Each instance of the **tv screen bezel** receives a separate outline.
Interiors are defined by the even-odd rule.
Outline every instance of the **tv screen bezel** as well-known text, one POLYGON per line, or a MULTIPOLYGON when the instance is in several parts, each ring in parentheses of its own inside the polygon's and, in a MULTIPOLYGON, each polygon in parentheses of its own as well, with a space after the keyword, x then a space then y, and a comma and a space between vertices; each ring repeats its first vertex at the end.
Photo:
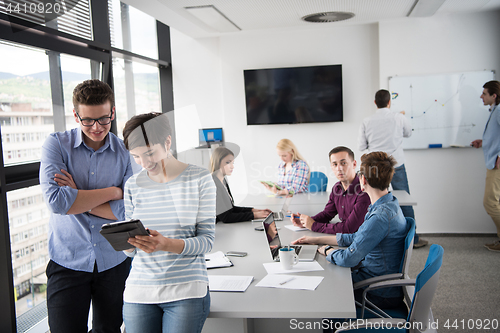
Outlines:
POLYGON ((247 126, 269 125, 292 124, 294 125, 299 124, 326 123, 333 122, 344 122, 343 91, 343 77, 342 64, 328 64, 326 65, 313 65, 286 67, 277 67, 255 68, 248 68, 243 70, 243 74, 245 94, 245 113, 247 126), (339 92, 337 94, 340 98, 340 118, 335 120, 326 120, 314 119, 311 121, 270 121, 270 120, 264 123, 249 122, 249 112, 248 108, 249 102, 248 85, 246 75, 247 72, 254 71, 264 71, 280 69, 287 69, 316 68, 320 67, 329 67, 338 68, 340 76, 340 82, 335 85, 339 88, 339 92))

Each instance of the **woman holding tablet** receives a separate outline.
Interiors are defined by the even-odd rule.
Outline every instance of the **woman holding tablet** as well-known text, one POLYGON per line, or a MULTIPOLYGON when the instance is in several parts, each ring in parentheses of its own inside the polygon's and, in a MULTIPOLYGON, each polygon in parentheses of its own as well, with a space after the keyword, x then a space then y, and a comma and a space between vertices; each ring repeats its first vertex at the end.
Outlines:
POLYGON ((211 157, 210 170, 217 189, 217 221, 225 222, 223 223, 249 221, 255 219, 263 219, 272 211, 268 209, 257 209, 250 207, 244 207, 234 206, 234 202, 226 177, 231 175, 233 171, 235 155, 231 150, 225 147, 218 147, 213 152, 211 157))
POLYGON ((139 173, 129 178, 125 185, 124 193, 125 215, 126 219, 140 219, 150 232, 150 236, 137 236, 128 240, 136 248, 126 251, 127 255, 134 257, 131 271, 126 283, 124 294, 123 316, 127 333, 158 332, 200 332, 208 315, 210 307, 210 295, 208 291, 208 280, 204 254, 211 251, 214 239, 216 189, 211 176, 207 170, 196 166, 183 163, 175 159, 170 152, 171 142, 171 131, 166 114, 151 113, 134 116, 126 123, 123 133, 125 146, 137 163, 143 167, 139 173))
POLYGON ((272 186, 263 182, 263 185, 272 192, 278 195, 286 195, 304 192, 308 192, 308 186, 310 173, 308 164, 305 161, 292 141, 288 139, 281 139, 277 145, 277 152, 282 161, 278 168, 279 177, 278 178, 277 186, 272 186))

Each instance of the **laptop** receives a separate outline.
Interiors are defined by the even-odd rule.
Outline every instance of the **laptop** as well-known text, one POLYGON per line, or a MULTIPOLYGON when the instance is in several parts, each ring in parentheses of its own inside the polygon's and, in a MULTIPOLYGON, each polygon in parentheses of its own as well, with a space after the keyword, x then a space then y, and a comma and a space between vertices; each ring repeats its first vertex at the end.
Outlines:
MULTIPOLYGON (((287 195, 284 202, 282 207, 280 211, 272 213, 275 221, 283 221, 287 215, 289 206, 292 199, 293 195, 287 195)), ((266 219, 255 219, 251 221, 254 222, 261 222, 265 220, 266 219)))
POLYGON ((223 142, 223 137, 222 128, 212 128, 208 129, 199 129, 199 147, 196 148, 210 148, 216 144, 219 144, 223 142))
MULTIPOLYGON (((282 247, 277 227, 272 213, 270 213, 262 223, 264 230, 264 234, 268 243, 271 255, 273 261, 279 261, 279 249, 282 247)), ((300 261, 313 261, 316 255, 318 247, 317 245, 290 245, 290 249, 291 248, 295 249, 300 261)))

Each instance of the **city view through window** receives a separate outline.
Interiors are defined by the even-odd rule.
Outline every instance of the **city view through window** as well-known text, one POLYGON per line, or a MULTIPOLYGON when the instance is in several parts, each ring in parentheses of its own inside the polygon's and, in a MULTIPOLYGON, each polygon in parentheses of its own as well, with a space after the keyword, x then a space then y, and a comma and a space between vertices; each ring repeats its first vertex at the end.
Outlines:
MULTIPOLYGON (((54 117, 50 84, 48 55, 44 51, 8 43, 0 43, 0 51, 3 60, 0 64, 0 123, 2 138, 4 165, 9 166, 40 161, 42 145, 48 135, 54 131, 54 117)), ((7 193, 9 224, 16 305, 16 315, 19 316, 45 299, 46 280, 45 269, 48 261, 47 234, 48 230, 49 212, 44 202, 40 186, 32 186, 7 193)), ((64 99, 64 112, 67 129, 77 126, 72 113, 72 92, 77 83, 90 78, 90 60, 67 56, 61 56, 61 64, 64 99)))
MULTIPOLYGON (((79 1, 75 10, 40 29, 31 27, 31 23, 37 23, 37 17, 22 17, 19 25, 24 26, 23 19, 30 28, 5 34, 0 39, 0 122, 2 154, 3 159, 1 193, 7 202, 2 214, 2 223, 8 223, 8 233, 2 241, 7 250, 10 246, 11 257, 3 255, 1 259, 3 263, 12 262, 12 273, 6 264, 1 274, 12 276, 12 285, 2 281, 3 297, 10 298, 4 301, 10 311, 4 311, 2 320, 13 332, 48 332, 46 300, 47 279, 45 272, 49 261, 48 240, 50 213, 38 182, 38 167, 42 154, 42 145, 52 132, 79 128, 73 113, 72 93, 76 85, 90 78, 109 80, 114 90, 116 111, 113 132, 120 137, 126 121, 136 114, 151 112, 162 112, 162 98, 166 98, 167 104, 171 102, 171 72, 169 68, 170 54, 163 49, 163 57, 159 60, 157 25, 163 39, 169 43, 168 27, 134 8, 117 0, 100 1, 79 1), (95 37, 94 25, 101 27, 109 25, 110 40, 95 37), (160 72, 164 83, 167 90, 160 88, 160 72), (53 37, 51 30, 56 29, 53 37)), ((90 313, 89 330, 93 326, 90 313)), ((166 105, 171 110, 174 105, 166 105)))
MULTIPOLYGON (((0 42, 0 52, 5 60, 0 65, 0 124, 2 136, 4 165, 9 166, 40 161, 42 145, 49 134, 55 131, 53 106, 49 68, 49 60, 46 51, 10 43, 0 42)), ((45 269, 48 262, 47 233, 50 214, 44 202, 40 185, 7 192, 10 236, 17 317, 45 300, 46 277, 45 269)), ((161 111, 159 91, 158 68, 138 63, 129 63, 132 70, 132 79, 126 80, 124 60, 120 59, 113 59, 117 126, 119 137, 126 121, 135 114, 161 111), (131 86, 134 97, 131 104, 127 96, 127 86, 131 86)), ((60 55, 60 65, 63 87, 65 128, 58 130, 68 130, 79 126, 73 116, 72 92, 77 84, 91 77, 91 60, 67 55, 60 55)))

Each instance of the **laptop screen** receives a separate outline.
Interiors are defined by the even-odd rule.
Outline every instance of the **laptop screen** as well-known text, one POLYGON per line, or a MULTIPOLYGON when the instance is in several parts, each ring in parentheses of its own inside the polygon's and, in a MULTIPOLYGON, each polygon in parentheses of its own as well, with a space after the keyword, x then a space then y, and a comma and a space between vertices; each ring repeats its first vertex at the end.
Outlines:
POLYGON ((215 128, 211 129, 200 129, 199 132, 199 141, 200 145, 204 145, 210 142, 221 142, 223 141, 222 128, 215 128))
POLYGON ((277 258, 278 256, 279 249, 281 248, 281 244, 276 224, 274 220, 274 218, 273 213, 270 213, 263 222, 264 231, 265 231, 268 242, 273 259, 277 258))

